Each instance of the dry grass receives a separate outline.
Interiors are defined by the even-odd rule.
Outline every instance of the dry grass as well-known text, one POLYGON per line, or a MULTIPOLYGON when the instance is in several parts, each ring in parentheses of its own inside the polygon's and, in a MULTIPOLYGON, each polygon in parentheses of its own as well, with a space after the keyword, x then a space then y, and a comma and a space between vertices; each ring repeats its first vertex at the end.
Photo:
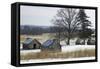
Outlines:
POLYGON ((44 52, 33 53, 21 54, 21 60, 25 60, 34 59, 39 59, 52 58, 71 58, 84 57, 90 57, 95 56, 95 49, 84 49, 86 50, 81 50, 68 52, 46 52, 48 51, 44 52))

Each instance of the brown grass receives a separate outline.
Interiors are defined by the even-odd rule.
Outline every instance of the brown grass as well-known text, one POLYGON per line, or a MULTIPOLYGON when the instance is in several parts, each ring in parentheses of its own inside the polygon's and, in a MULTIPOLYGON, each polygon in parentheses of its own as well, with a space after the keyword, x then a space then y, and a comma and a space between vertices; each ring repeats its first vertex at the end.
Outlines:
POLYGON ((68 52, 46 52, 48 51, 44 52, 33 53, 21 54, 21 60, 25 60, 34 59, 39 59, 52 58, 71 58, 84 57, 90 57, 95 56, 95 49, 84 49, 86 50, 81 50, 68 52))

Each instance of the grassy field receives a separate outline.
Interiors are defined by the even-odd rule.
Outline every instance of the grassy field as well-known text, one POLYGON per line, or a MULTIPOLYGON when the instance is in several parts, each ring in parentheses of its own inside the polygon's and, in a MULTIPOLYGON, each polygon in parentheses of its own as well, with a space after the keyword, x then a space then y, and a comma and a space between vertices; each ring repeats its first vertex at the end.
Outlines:
POLYGON ((57 58, 72 58, 85 57, 91 57, 95 56, 95 49, 87 49, 83 50, 80 50, 68 52, 43 52, 33 53, 21 54, 21 60, 25 60, 36 59, 41 59, 52 58, 50 59, 57 58))
MULTIPOLYGON (((22 52, 20 55, 21 60, 26 60, 37 59, 41 59, 52 58, 50 59, 57 58, 72 58, 85 57, 95 57, 95 48, 91 49, 87 49, 81 50, 82 49, 69 51, 64 52, 60 51, 62 52, 46 52, 48 51, 44 52, 40 51, 42 52, 33 52, 35 53, 32 52, 23 54, 22 52)), ((56 34, 52 34, 46 33, 47 34, 37 35, 32 36, 34 35, 22 35, 20 36, 21 42, 26 41, 24 40, 28 37, 33 39, 37 39, 40 43, 42 43, 49 39, 53 39, 55 37, 52 37, 56 34)), ((64 43, 65 42, 62 42, 62 46, 64 43)), ((71 43, 73 43, 72 41, 71 43)))

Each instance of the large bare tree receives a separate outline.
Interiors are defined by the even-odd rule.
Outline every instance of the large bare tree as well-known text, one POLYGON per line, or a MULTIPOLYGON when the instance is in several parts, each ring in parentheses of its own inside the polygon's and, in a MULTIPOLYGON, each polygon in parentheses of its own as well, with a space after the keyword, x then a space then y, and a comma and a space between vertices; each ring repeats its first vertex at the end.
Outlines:
MULTIPOLYGON (((61 33, 64 33, 63 36, 68 39, 67 40, 66 44, 68 44, 69 46, 71 37, 72 36, 74 32, 78 29, 80 24, 82 23, 78 22, 77 13, 78 13, 78 9, 68 8, 65 9, 65 8, 62 9, 58 10, 56 15, 52 21, 53 22, 55 26, 62 27, 65 31, 61 33)), ((60 32, 59 33, 60 35, 60 32)))

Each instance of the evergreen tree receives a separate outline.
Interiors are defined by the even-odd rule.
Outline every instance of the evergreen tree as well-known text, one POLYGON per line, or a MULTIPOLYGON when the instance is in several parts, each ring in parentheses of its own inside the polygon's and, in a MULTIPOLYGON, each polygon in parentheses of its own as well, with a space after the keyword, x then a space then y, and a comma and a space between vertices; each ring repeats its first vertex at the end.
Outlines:
POLYGON ((83 39, 84 41, 84 45, 85 43, 86 37, 87 39, 90 35, 91 37, 92 31, 89 27, 91 26, 91 22, 87 19, 89 18, 86 14, 84 9, 80 9, 78 15, 78 20, 81 24, 81 29, 79 33, 79 37, 83 39))

